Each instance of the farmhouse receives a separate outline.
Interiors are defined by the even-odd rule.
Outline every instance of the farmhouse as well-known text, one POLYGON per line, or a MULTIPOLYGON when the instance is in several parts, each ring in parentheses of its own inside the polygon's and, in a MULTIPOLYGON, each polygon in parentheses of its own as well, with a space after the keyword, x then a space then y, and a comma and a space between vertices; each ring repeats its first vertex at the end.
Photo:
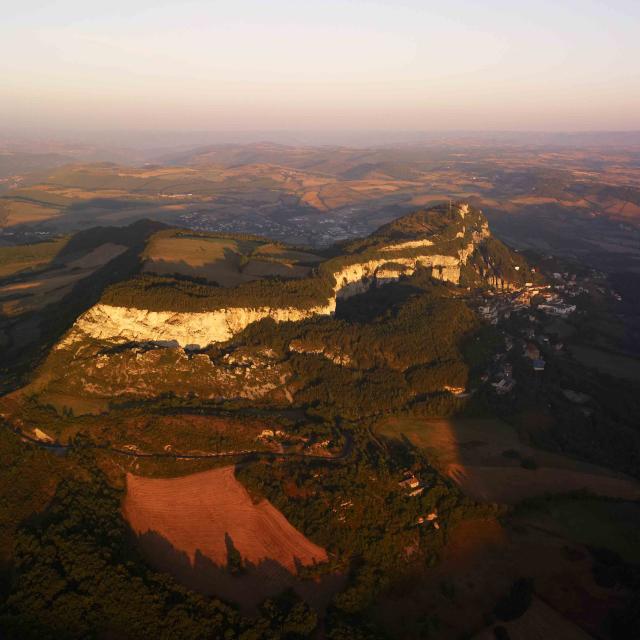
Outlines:
POLYGON ((545 363, 544 359, 534 359, 532 365, 533 363, 533 367, 534 371, 544 371, 545 367, 545 363))
POLYGON ((420 482, 413 474, 411 476, 399 482, 399 486, 403 488, 407 488, 414 489, 420 486, 420 482))

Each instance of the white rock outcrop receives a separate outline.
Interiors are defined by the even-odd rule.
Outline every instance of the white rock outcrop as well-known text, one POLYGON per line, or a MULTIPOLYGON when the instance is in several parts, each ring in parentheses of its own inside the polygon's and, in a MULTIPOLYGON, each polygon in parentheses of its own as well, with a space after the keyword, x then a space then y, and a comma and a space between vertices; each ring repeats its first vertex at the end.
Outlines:
MULTIPOLYGON (((343 299, 367 290, 374 283, 380 284, 399 279, 403 275, 411 275, 419 267, 431 267, 435 278, 454 283, 459 283, 461 265, 465 264, 475 248, 476 243, 488 234, 488 228, 482 228, 466 246, 450 255, 428 254, 411 257, 381 257, 345 266, 334 274, 336 284, 332 295, 324 304, 307 308, 259 306, 255 307, 233 307, 204 312, 153 311, 144 309, 97 304, 79 317, 70 331, 57 348, 67 347, 80 340, 90 338, 116 343, 135 342, 149 342, 184 347, 204 347, 215 342, 225 342, 251 324, 268 317, 277 322, 300 321, 318 315, 329 315, 334 313, 337 299, 343 299)), ((385 247, 387 251, 421 247, 430 247, 434 244, 429 240, 418 240, 385 247)))
POLYGON ((183 347, 204 347, 212 343, 226 341, 254 322, 270 317, 277 322, 298 321, 317 315, 326 315, 335 312, 335 299, 331 299, 326 306, 318 306, 303 310, 290 307, 280 308, 263 307, 255 308, 228 308, 205 312, 189 312, 157 311, 100 304, 96 305, 80 316, 65 339, 59 345, 59 349, 68 346, 84 336, 100 340, 122 343, 129 342, 152 342, 183 347))

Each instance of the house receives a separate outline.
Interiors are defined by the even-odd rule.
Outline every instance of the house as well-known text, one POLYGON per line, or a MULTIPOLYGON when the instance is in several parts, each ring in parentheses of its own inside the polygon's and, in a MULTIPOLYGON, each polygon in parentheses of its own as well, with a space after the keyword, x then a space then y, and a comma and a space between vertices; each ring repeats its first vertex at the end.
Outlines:
POLYGON ((544 371, 545 367, 545 363, 544 359, 535 359, 532 364, 535 371, 544 371))
POLYGON ((498 394, 501 395, 511 392, 516 385, 516 381, 512 378, 502 378, 497 382, 492 384, 498 394))
POLYGON ((419 525, 426 524, 424 523, 430 522, 434 523, 434 527, 438 524, 435 522, 438 518, 437 511, 433 511, 427 515, 418 517, 416 524, 419 525))
POLYGON ((457 397, 461 397, 466 395, 466 388, 464 387, 459 387, 447 385, 444 385, 443 390, 448 392, 457 397))
POLYGON ((415 489, 420 486, 420 481, 413 475, 403 480, 398 483, 402 488, 406 488, 415 489))
POLYGON ((564 316, 568 315, 572 313, 576 310, 576 305, 572 305, 562 302, 558 302, 551 304, 542 304, 538 306, 538 309, 550 315, 564 316))

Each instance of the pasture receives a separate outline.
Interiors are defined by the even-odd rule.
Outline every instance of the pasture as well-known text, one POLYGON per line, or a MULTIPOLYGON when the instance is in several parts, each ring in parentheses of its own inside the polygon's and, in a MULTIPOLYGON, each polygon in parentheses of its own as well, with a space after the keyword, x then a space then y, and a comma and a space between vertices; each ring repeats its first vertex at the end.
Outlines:
POLYGON ((605 374, 634 381, 640 381, 640 360, 629 357, 610 353, 596 348, 580 345, 571 345, 570 349, 573 356, 577 361, 586 366, 594 368, 605 374))
POLYGON ((25 271, 38 269, 48 265, 53 259, 64 247, 68 241, 68 237, 64 237, 59 239, 51 241, 32 244, 14 246, 0 247, 0 279, 9 276, 25 271))
POLYGON ((449 477, 470 497, 482 501, 515 504, 525 499, 550 493, 564 493, 572 491, 587 490, 599 495, 633 500, 640 498, 640 483, 607 469, 532 447, 523 442, 514 428, 498 419, 461 419, 455 420, 400 417, 387 419, 376 430, 382 436, 405 439, 426 453, 429 460, 440 472, 449 477))
POLYGON ((189 277, 204 278, 225 287, 233 287, 242 283, 267 277, 298 278, 306 277, 310 272, 310 264, 319 262, 321 258, 304 252, 289 250, 276 244, 257 240, 245 240, 208 234, 192 234, 172 230, 159 232, 151 238, 143 254, 144 264, 144 271, 161 275, 180 274, 189 277))

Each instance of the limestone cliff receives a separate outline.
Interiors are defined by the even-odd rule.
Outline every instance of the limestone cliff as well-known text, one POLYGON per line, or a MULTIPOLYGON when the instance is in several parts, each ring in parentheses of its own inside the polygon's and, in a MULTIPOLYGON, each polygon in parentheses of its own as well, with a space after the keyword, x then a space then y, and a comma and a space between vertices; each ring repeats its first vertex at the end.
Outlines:
POLYGON ((252 308, 227 308, 209 312, 189 312, 157 311, 100 304, 95 305, 80 317, 72 329, 59 346, 64 348, 84 336, 100 340, 114 342, 153 342, 162 345, 200 348, 216 342, 225 342, 250 324, 269 317, 277 322, 298 321, 317 315, 331 314, 335 309, 335 298, 322 307, 314 307, 304 310, 291 307, 279 308, 264 307, 252 308))
POLYGON ((328 297, 317 304, 304 307, 294 304, 283 306, 260 304, 253 306, 233 306, 200 312, 157 310, 99 303, 80 316, 58 348, 68 347, 75 342, 88 338, 115 343, 152 342, 174 346, 202 348, 212 343, 225 342, 251 324, 266 318, 279 322, 301 321, 317 315, 328 315, 334 313, 337 300, 363 292, 373 285, 386 283, 414 273, 418 267, 431 268, 433 277, 456 284, 460 281, 461 270, 476 252, 478 247, 490 234, 485 218, 465 204, 461 204, 448 211, 449 218, 442 224, 431 209, 419 218, 408 216, 382 228, 383 236, 372 235, 364 249, 356 250, 338 261, 335 268, 331 268, 332 261, 327 261, 326 265, 334 284, 328 297), (429 238, 422 237, 406 239, 411 234, 431 233, 429 238), (470 221, 471 211, 476 217, 470 221))

